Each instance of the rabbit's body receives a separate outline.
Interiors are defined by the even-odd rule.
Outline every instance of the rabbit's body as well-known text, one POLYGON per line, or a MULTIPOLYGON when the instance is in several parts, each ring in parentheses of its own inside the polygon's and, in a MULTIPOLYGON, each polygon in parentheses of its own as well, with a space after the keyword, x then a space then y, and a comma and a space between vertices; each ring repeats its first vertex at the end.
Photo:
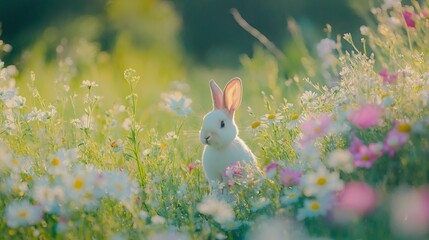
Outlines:
POLYGON ((223 148, 219 148, 208 146, 210 145, 205 146, 203 154, 203 168, 206 175, 207 179, 210 183, 223 182, 223 175, 227 167, 234 163, 240 162, 244 166, 248 164, 256 165, 256 161, 255 157, 251 151, 244 142, 243 140, 238 137, 236 137, 231 143, 223 148))
POLYGON ((242 91, 242 86, 240 78, 233 78, 226 86, 223 92, 214 81, 209 81, 213 99, 213 110, 205 116, 200 133, 200 140, 205 146, 202 158, 204 171, 208 181, 211 185, 224 181, 223 176, 226 169, 230 165, 238 162, 245 167, 250 164, 252 168, 257 169, 256 159, 252 152, 243 141, 238 136, 238 129, 234 120, 234 116, 235 110, 241 105, 242 91))

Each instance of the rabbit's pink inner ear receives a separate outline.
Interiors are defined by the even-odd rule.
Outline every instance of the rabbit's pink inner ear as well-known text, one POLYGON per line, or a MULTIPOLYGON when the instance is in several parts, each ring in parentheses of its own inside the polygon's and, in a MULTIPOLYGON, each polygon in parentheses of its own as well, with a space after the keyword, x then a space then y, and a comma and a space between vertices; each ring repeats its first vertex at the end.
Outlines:
POLYGON ((229 82, 225 88, 224 93, 224 99, 225 107, 229 113, 233 116, 234 113, 236 109, 240 106, 242 98, 242 86, 241 79, 239 78, 234 78, 229 81, 229 82))
POLYGON ((214 81, 215 80, 211 80, 210 82, 211 94, 212 92, 213 108, 216 109, 223 109, 223 93, 221 89, 219 87, 214 81))

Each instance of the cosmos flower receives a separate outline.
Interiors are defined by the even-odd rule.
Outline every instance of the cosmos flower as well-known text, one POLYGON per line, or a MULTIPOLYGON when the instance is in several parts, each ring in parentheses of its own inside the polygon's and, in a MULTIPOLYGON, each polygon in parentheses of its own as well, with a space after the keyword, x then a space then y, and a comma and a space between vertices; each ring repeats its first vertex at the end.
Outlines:
POLYGON ((301 171, 297 171, 292 169, 284 168, 280 174, 280 179, 282 184, 286 186, 290 186, 299 184, 301 179, 302 173, 301 171))
POLYGON ((397 121, 393 129, 389 131, 384 142, 383 151, 388 152, 391 157, 393 157, 396 151, 402 146, 406 143, 407 143, 410 137, 410 135, 411 127, 409 123, 405 122, 401 122, 397 121))
POLYGON ((379 124, 384 110, 382 107, 375 104, 366 104, 358 108, 353 110, 348 117, 348 120, 355 126, 362 129, 366 129, 368 128, 379 124))
POLYGON ((322 114, 318 116, 313 116, 308 119, 303 123, 301 125, 301 130, 304 134, 303 141, 306 142, 314 140, 319 137, 324 136, 331 125, 331 121, 328 115, 324 114, 322 114))
POLYGON ((275 176, 277 172, 277 168, 278 164, 276 162, 272 162, 268 164, 268 165, 264 167, 264 171, 266 175, 266 177, 271 179, 275 176))
POLYGON ((336 209, 342 212, 343 215, 348 215, 352 218, 355 216, 362 216, 367 214, 371 212, 377 203, 377 196, 372 187, 367 184, 363 182, 352 182, 346 184, 343 190, 338 194, 337 199, 336 209))
POLYGON ((377 159, 382 156, 383 152, 383 144, 379 143, 371 143, 367 146, 362 144, 359 148, 359 150, 357 153, 353 154, 354 162, 353 161, 354 166, 359 167, 370 168, 377 159))
POLYGON ((391 217, 390 222, 392 231, 398 236, 411 238, 425 239, 424 237, 429 231, 429 190, 426 186, 426 188, 417 189, 405 188, 398 189, 392 196, 390 208, 391 217))

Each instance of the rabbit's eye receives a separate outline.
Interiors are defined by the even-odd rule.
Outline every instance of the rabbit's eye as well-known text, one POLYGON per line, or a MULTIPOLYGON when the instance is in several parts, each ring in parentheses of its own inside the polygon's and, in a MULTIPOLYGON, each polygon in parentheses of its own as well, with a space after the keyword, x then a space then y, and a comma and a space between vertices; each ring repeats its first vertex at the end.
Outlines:
POLYGON ((220 127, 223 128, 225 127, 225 122, 222 120, 220 124, 220 127))

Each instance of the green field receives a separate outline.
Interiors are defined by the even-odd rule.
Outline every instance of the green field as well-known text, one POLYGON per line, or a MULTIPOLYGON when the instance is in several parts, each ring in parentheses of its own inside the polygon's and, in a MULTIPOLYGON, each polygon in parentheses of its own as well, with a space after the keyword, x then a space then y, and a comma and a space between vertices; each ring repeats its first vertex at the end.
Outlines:
MULTIPOLYGON (((209 67, 191 58, 179 43, 180 17, 168 1, 113 1, 107 8, 108 22, 117 28, 115 40, 110 42, 110 51, 105 50, 99 40, 103 21, 94 16, 81 17, 67 23, 64 28, 46 28, 21 55, 17 64, 0 60, 0 239, 429 239, 429 47, 429 24, 428 1, 406 3, 391 0, 371 3, 375 7, 364 11, 368 24, 357 29, 336 36, 328 24, 324 30, 325 37, 307 44, 304 32, 292 18, 287 23, 292 37, 288 45, 279 47, 243 26, 257 41, 252 53, 227 62, 240 61, 240 68, 209 67), (213 109, 209 82, 212 78, 223 88, 233 77, 240 77, 243 85, 243 100, 234 117, 241 136, 257 158, 258 171, 251 171, 250 166, 232 164, 226 169, 221 182, 211 186, 206 179, 202 163, 203 146, 199 134, 204 116, 213 109)), ((0 59, 6 60, 14 46, 0 40, 0 59)))

